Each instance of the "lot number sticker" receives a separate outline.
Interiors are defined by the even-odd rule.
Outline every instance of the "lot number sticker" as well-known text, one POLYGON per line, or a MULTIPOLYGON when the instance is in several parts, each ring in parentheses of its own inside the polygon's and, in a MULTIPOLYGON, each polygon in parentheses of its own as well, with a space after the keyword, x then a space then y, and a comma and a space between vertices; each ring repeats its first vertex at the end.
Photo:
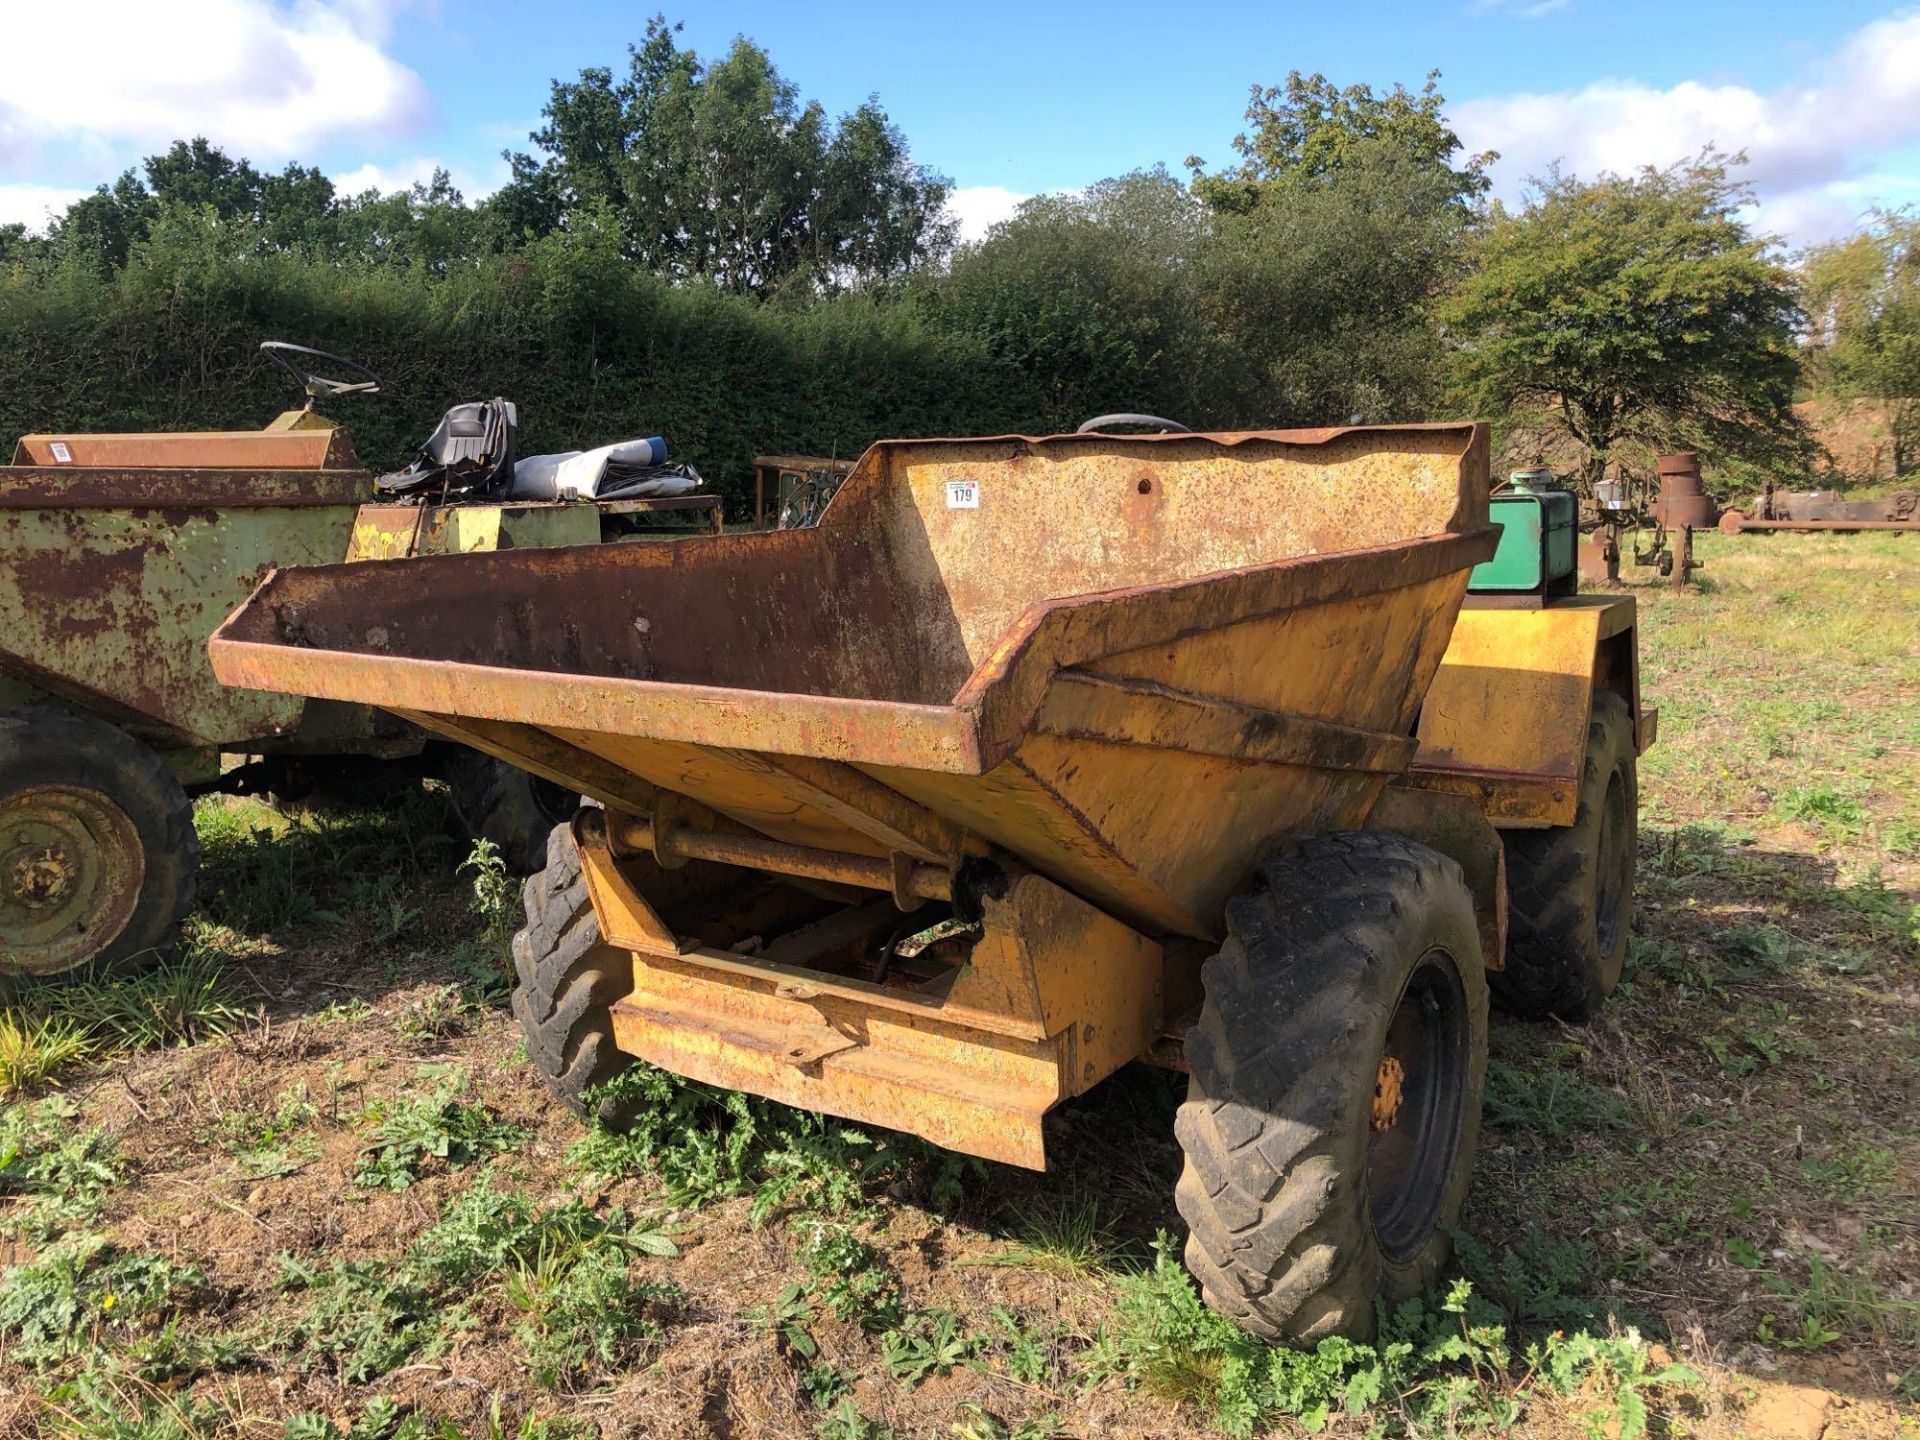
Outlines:
POLYGON ((969 480, 965 481, 949 481, 946 485, 946 497, 947 509, 978 509, 980 505, 980 487, 978 481, 969 480))
POLYGON ((61 442, 55 441, 50 444, 51 454, 56 463, 71 463, 71 454, 68 446, 61 442))

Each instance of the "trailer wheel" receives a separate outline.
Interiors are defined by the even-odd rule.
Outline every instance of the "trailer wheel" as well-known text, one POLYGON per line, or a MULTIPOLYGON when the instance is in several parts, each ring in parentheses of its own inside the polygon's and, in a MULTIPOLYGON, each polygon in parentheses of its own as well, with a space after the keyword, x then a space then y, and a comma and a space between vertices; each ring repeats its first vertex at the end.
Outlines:
POLYGON ((1617 693, 1598 693, 1591 714, 1578 808, 1572 826, 1505 833, 1509 886, 1509 938, 1505 969, 1488 976, 1493 998, 1506 1011, 1529 1019, 1553 1015, 1577 1022, 1593 1015, 1617 986, 1624 965, 1632 910, 1637 848, 1637 764, 1630 707, 1617 693))
POLYGON ((1396 1303, 1425 1289, 1445 1260, 1471 1177, 1485 1072, 1488 1004, 1471 893, 1456 862, 1401 836, 1371 832, 1325 835, 1262 862, 1255 887, 1228 905, 1226 944, 1204 967, 1205 1003, 1185 1046, 1191 1085, 1175 1126, 1187 1158, 1175 1199, 1190 1228, 1185 1258, 1210 1306, 1268 1339, 1307 1343, 1335 1334, 1365 1339, 1374 1330, 1376 1298, 1396 1303))
POLYGON ((569 822, 581 799, 578 794, 485 754, 460 746, 447 748, 442 767, 458 815, 471 838, 489 840, 496 845, 511 874, 532 875, 548 863, 550 834, 554 827, 569 822))
POLYGON ((545 865, 523 883, 524 925, 511 942, 517 980, 511 1006, 525 1037, 527 1056, 551 1092, 577 1114, 616 1129, 625 1129, 633 1117, 619 1107, 604 1101, 596 1111, 587 1105, 585 1092, 613 1079, 633 1062, 616 1048, 610 1007, 632 988, 631 957, 604 942, 587 891, 570 825, 557 825, 548 834, 545 865))
POLYGON ((0 975, 50 977, 86 968, 131 971, 154 965, 173 954, 178 923, 190 907, 200 854, 190 801, 175 776, 152 750, 111 724, 90 717, 51 709, 0 712, 0 942, 0 975))

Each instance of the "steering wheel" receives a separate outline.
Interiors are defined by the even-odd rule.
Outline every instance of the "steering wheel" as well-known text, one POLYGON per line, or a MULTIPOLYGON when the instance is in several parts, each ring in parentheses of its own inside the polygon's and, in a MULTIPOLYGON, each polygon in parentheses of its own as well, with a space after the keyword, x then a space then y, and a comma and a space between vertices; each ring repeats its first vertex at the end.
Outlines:
POLYGON ((380 389, 380 378, 367 367, 349 359, 289 342, 271 340, 260 343, 259 348, 271 360, 295 378, 308 398, 310 408, 313 401, 351 394, 377 394, 380 389), (340 380, 318 373, 301 360, 293 357, 310 357, 312 361, 326 362, 330 368, 337 366, 360 379, 340 380))
POLYGON ((1188 427, 1181 423, 1155 416, 1131 413, 1116 413, 1102 415, 1089 419, 1078 427, 1076 433, 1081 434, 1097 433, 1118 426, 1147 426, 1156 427, 1160 433, 1191 433, 1188 427))

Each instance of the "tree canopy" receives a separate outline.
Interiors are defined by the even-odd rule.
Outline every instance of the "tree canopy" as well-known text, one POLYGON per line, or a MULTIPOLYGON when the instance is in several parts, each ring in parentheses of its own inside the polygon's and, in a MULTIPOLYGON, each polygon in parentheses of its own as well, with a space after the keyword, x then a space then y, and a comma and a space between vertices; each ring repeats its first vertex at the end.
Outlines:
POLYGON ((1446 121, 1438 71, 1430 71, 1417 94, 1398 83, 1382 96, 1363 83, 1341 89, 1319 73, 1307 76, 1294 69, 1281 87, 1253 85, 1245 117, 1250 128, 1232 141, 1241 163, 1209 175, 1200 156, 1188 157, 1195 193, 1216 210, 1244 213, 1276 190, 1332 181, 1356 164, 1372 161, 1383 152, 1392 153, 1414 169, 1444 178, 1452 204, 1465 210, 1490 189, 1486 169, 1498 156, 1490 152, 1456 161, 1464 147, 1446 121))
POLYGON ((1920 464, 1920 217, 1905 211, 1877 213, 1863 231, 1812 250, 1806 261, 1806 302, 1816 378, 1842 396, 1875 398, 1887 403, 1897 473, 1907 473, 1920 464))
POLYGON ((513 178, 497 201, 531 235, 559 228, 583 205, 604 204, 620 219, 629 257, 664 277, 707 280, 739 293, 769 293, 795 283, 828 291, 889 281, 938 261, 953 247, 955 228, 943 214, 950 183, 912 160, 904 138, 874 97, 835 122, 781 75, 766 51, 742 37, 721 60, 705 62, 674 39, 679 29, 656 15, 618 80, 609 67, 588 68, 573 82, 554 82, 542 128, 532 136, 539 155, 511 154, 513 178))
MULTIPOLYGON (((22 233, 11 248, 22 257, 40 248, 108 272, 124 266, 135 248, 168 213, 195 213, 218 226, 234 253, 255 255, 299 253, 318 258, 444 265, 453 259, 500 248, 500 226, 485 207, 469 208, 443 169, 407 190, 340 196, 333 182, 316 168, 291 162, 279 173, 258 171, 246 158, 235 160, 201 136, 179 142, 76 202, 54 221, 40 246, 22 233)), ((0 239, 0 260, 9 252, 4 239, 0 239)))
POLYGON ((1804 451, 1804 439, 1791 409, 1799 376, 1797 332, 1802 319, 1795 276, 1742 217, 1752 195, 1730 175, 1728 160, 1710 151, 1690 162, 1586 181, 1559 174, 1538 182, 1519 211, 1496 208, 1474 240, 1464 277, 1438 311, 1456 360, 1456 394, 1464 408, 1495 417, 1529 414, 1578 442, 1588 482, 1600 477, 1621 446, 1633 442, 1655 449, 1695 442, 1719 454, 1757 459, 1804 451))

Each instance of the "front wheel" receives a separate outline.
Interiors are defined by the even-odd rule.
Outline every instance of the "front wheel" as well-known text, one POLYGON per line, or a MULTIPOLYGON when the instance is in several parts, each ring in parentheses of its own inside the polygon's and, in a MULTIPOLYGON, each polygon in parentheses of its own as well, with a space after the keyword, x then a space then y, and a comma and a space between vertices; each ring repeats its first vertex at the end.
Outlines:
POLYGON ((190 908, 200 853, 190 801, 175 776, 150 748, 104 720, 52 709, 0 712, 0 975, 47 978, 86 969, 136 970, 158 963, 173 953, 178 922, 190 908))
POLYGON ((1190 1228, 1185 1257, 1210 1306, 1265 1338, 1310 1344, 1333 1334, 1365 1339, 1374 1330, 1376 1301, 1399 1302, 1430 1285, 1445 1260, 1471 1177, 1486 1064, 1488 1002, 1472 896, 1456 862, 1401 836, 1370 832, 1328 834, 1261 863, 1256 886, 1228 905, 1226 944, 1203 968, 1205 1003, 1185 1046, 1191 1082, 1175 1128, 1187 1158, 1175 1199, 1190 1228))
POLYGON ((528 1059, 551 1093, 583 1118, 596 1118, 610 1128, 623 1129, 632 1118, 614 1102, 589 1103, 589 1093, 628 1069, 632 1061, 618 1050, 610 1008, 633 988, 632 957, 606 943, 593 910, 570 825, 557 825, 547 834, 545 864, 523 883, 524 924, 511 942, 516 975, 511 1008, 522 1029, 528 1059))

